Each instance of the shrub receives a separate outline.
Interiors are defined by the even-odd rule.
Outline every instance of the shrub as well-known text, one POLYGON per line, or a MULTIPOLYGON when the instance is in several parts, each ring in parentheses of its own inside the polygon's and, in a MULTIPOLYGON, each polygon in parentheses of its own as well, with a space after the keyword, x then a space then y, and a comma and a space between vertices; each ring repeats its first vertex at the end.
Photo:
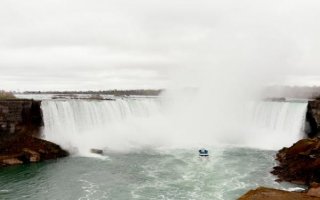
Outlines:
POLYGON ((12 92, 8 92, 3 90, 0 90, 0 99, 15 99, 16 98, 12 92))

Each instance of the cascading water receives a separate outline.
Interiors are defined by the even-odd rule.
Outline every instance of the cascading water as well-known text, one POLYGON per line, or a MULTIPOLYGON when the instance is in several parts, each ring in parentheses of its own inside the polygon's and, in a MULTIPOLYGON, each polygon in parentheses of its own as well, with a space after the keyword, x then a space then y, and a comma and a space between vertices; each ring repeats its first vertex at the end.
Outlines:
MULTIPOLYGON (((55 142, 72 151, 82 154, 88 153, 90 148, 108 148, 114 150, 129 150, 139 148, 151 148, 167 146, 182 147, 196 147, 200 144, 211 145, 216 144, 227 143, 223 131, 208 130, 204 133, 200 131, 189 130, 185 127, 194 126, 198 126, 196 117, 193 124, 186 126, 186 123, 179 121, 179 115, 173 116, 163 111, 165 107, 161 106, 160 100, 156 98, 147 98, 135 99, 125 98, 112 101, 82 100, 47 100, 42 102, 43 115, 45 124, 44 131, 45 138, 51 141, 55 142)), ((302 137, 303 130, 307 106, 306 102, 251 102, 245 108, 245 116, 249 117, 242 123, 243 127, 238 129, 234 137, 237 145, 268 149, 276 149, 290 145, 302 137)), ((229 138, 233 131, 230 131, 228 137, 229 138)))
POLYGON ((70 149, 84 155, 91 148, 98 148, 127 149, 139 145, 144 145, 143 142, 149 136, 139 134, 141 128, 138 124, 142 123, 148 125, 148 116, 160 114, 159 105, 156 99, 147 98, 145 99, 119 99, 112 101, 82 100, 50 100, 42 102, 42 106, 44 122, 44 135, 46 139, 57 143, 70 150, 70 149), (135 144, 137 141, 142 143, 135 144))
POLYGON ((250 128, 251 146, 260 147, 271 149, 276 149, 281 148, 284 146, 292 145, 295 142, 304 137, 305 131, 305 124, 307 108, 307 102, 287 102, 265 101, 259 102, 250 102, 246 108, 248 111, 249 116, 247 121, 250 128))
POLYGON ((253 109, 251 122, 252 122, 257 126, 263 128, 279 131, 287 132, 291 132, 293 135, 301 133, 302 129, 303 129, 303 125, 302 121, 305 120, 305 116, 307 107, 307 103, 283 102, 259 102, 252 105, 253 109))

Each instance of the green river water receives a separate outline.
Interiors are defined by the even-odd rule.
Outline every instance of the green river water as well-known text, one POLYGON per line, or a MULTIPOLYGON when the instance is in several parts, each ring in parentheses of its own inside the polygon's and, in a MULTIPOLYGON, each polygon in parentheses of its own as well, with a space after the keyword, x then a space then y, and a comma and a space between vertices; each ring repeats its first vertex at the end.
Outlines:
POLYGON ((275 151, 268 151, 240 148, 210 148, 211 155, 209 159, 203 159, 199 158, 195 149, 183 150, 151 151, 143 152, 118 153, 110 152, 101 158, 87 157, 71 157, 35 164, 11 167, 0 169, 0 199, 7 200, 15 199, 46 200, 93 200, 106 199, 119 200, 136 199, 147 200, 170 199, 174 200, 185 199, 205 200, 220 199, 228 200, 236 199, 248 190, 260 186, 266 186, 284 189, 292 189, 297 186, 286 184, 280 184, 274 181, 275 177, 269 173, 275 163, 274 158, 275 151))

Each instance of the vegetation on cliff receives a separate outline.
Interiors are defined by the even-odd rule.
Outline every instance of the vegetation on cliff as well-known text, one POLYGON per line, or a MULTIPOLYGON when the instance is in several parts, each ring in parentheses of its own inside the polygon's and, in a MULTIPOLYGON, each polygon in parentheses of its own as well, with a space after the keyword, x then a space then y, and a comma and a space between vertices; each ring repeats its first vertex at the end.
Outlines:
POLYGON ((160 89, 156 89, 158 90, 152 89, 140 89, 136 90, 110 90, 92 91, 93 90, 85 91, 27 91, 23 93, 26 94, 72 94, 86 94, 101 95, 105 95, 124 96, 133 96, 131 95, 138 96, 157 96, 164 90, 160 89))
POLYGON ((12 92, 8 92, 3 90, 0 90, 0 97, 1 101, 3 99, 15 99, 16 98, 12 92))

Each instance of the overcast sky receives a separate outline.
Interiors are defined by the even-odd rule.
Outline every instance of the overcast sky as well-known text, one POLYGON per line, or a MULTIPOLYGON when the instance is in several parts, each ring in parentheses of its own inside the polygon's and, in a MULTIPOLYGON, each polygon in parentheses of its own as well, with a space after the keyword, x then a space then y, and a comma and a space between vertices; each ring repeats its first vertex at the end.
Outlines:
POLYGON ((173 86, 193 86, 203 79, 215 79, 214 74, 241 74, 245 71, 250 71, 248 78, 270 76, 277 74, 285 74, 294 84, 294 77, 304 75, 310 84, 319 83, 318 74, 320 67, 320 0, 264 0, 111 0, 0 0, 0 88, 11 90, 83 90, 153 88, 163 88, 173 86))

